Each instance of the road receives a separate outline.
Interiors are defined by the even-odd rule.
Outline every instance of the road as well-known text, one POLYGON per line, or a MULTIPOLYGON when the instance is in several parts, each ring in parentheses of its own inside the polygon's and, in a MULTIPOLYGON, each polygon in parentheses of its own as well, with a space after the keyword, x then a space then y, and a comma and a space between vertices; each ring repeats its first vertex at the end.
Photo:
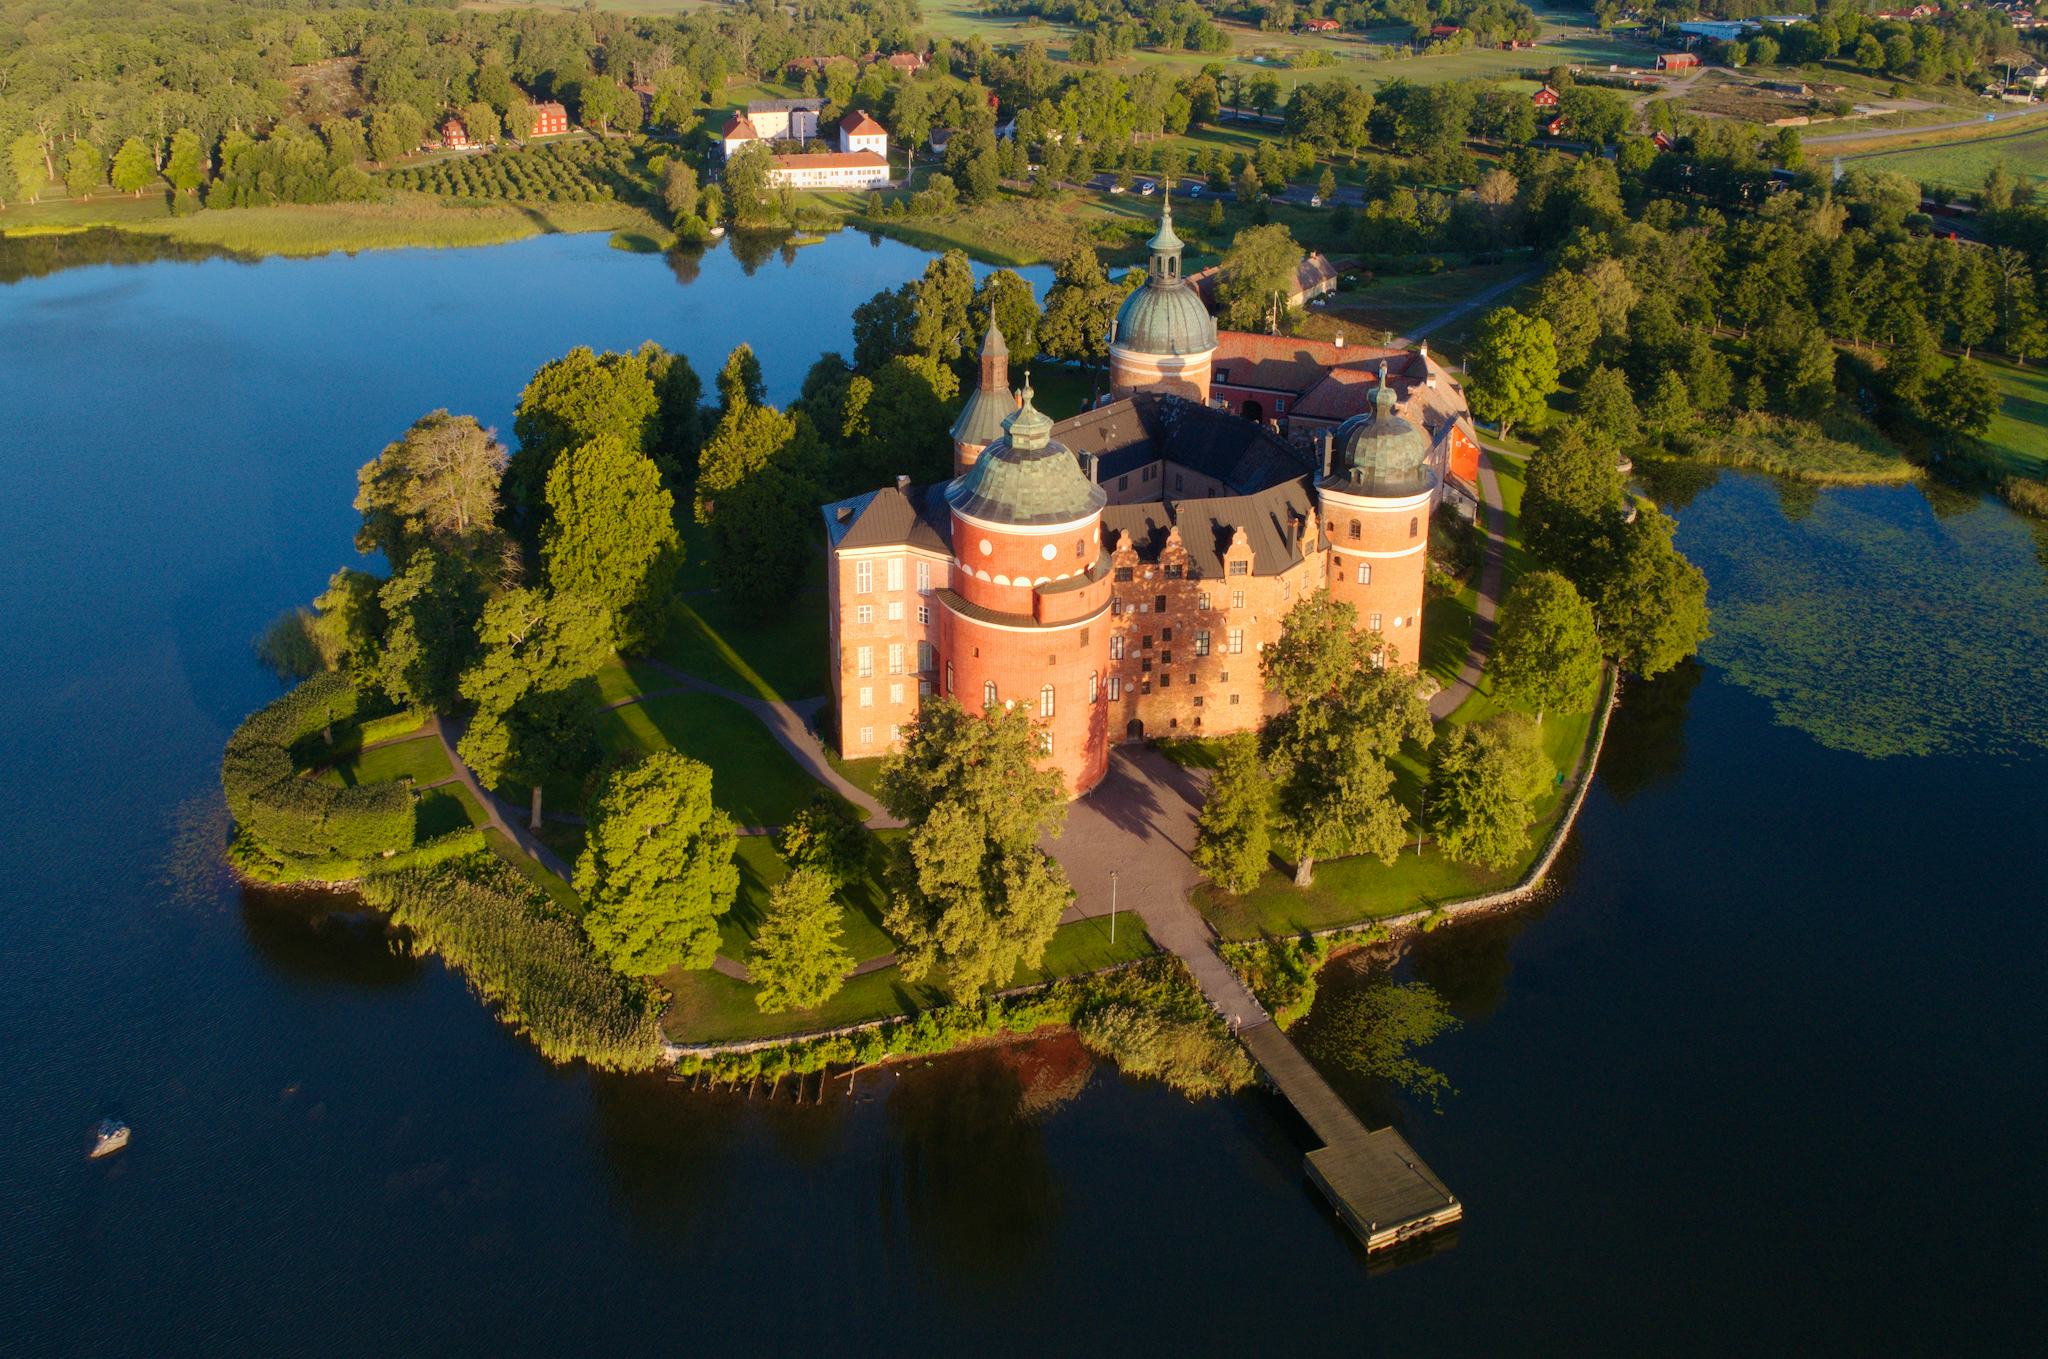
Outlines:
POLYGON ((2032 105, 1951 122, 1892 129, 1867 129, 1860 131, 1805 138, 1803 142, 1808 148, 1819 145, 1859 142, 1913 137, 1929 133, 2002 123, 2048 113, 2048 105, 2032 105))

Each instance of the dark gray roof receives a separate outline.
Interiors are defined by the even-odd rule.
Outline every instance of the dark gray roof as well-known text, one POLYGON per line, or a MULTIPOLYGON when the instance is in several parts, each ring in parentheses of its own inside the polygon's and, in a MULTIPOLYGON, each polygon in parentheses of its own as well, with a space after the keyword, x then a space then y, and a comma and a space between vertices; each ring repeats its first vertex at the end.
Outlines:
POLYGON ((1054 436, 1077 452, 1093 455, 1097 481, 1124 475, 1150 462, 1166 459, 1219 482, 1240 493, 1252 493, 1311 472, 1311 459, 1259 424, 1176 396, 1145 393, 1084 412, 1054 425, 1054 436))
POLYGON ((1104 509, 1105 542, 1114 546, 1122 532, 1130 532, 1141 560, 1157 560, 1166 542, 1169 528, 1178 524, 1192 574, 1205 579, 1224 576, 1223 557, 1238 527, 1244 529, 1253 552, 1253 572, 1259 576, 1272 575, 1301 562, 1302 556, 1295 525, 1314 523, 1316 510, 1307 477, 1300 477, 1249 495, 1116 505, 1104 509))
POLYGON ((943 484, 910 488, 906 491, 891 487, 822 506, 829 545, 834 548, 862 548, 901 545, 918 547, 943 553, 950 552, 950 519, 945 504, 943 484))

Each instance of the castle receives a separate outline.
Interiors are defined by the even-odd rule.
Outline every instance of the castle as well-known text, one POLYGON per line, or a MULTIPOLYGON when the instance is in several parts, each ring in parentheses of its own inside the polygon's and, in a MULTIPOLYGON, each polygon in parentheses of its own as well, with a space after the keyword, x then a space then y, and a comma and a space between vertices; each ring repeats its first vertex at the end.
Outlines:
POLYGON ((1169 202, 1151 242, 1147 281, 1122 303, 1110 332, 1110 398, 1059 423, 1037 410, 1029 381, 1012 393, 1004 337, 992 325, 981 349, 979 382, 953 426, 954 479, 927 487, 898 484, 825 506, 834 718, 845 758, 875 757, 895 748, 924 696, 943 692, 972 712, 1022 705, 1038 723, 1045 760, 1078 796, 1103 778, 1112 742, 1166 735, 1217 735, 1255 727, 1282 704, 1264 688, 1259 658, 1295 602, 1324 588, 1356 607, 1360 626, 1381 635, 1385 664, 1418 666, 1430 513, 1447 486, 1476 481, 1477 444, 1461 390, 1427 355, 1219 331, 1195 289, 1184 276, 1169 202))

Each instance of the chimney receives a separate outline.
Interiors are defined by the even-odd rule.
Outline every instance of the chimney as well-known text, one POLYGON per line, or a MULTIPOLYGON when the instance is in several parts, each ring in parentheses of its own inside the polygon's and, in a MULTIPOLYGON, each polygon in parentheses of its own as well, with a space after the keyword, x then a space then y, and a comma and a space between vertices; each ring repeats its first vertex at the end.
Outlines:
POLYGON ((1335 348, 1340 350, 1344 348, 1345 342, 1345 337, 1341 332, 1336 335, 1333 343, 1335 348))
POLYGON ((896 478, 896 487, 899 492, 907 494, 911 484, 911 479, 906 475, 899 474, 896 478))

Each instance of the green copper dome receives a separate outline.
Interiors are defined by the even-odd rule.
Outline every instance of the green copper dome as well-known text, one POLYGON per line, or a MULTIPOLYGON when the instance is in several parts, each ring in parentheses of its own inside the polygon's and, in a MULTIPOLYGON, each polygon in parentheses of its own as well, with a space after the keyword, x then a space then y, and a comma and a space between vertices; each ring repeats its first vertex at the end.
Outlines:
POLYGON ((1216 326, 1197 292, 1181 275, 1183 244, 1172 228, 1170 190, 1158 231, 1149 243, 1150 257, 1147 282, 1124 300, 1115 317, 1110 338, 1112 343, 1138 353, 1174 356, 1212 351, 1216 348, 1216 326))
POLYGON ((959 513, 986 522, 1020 525, 1041 525, 1073 522, 1099 512, 1107 500, 1104 491, 1084 474, 1073 452, 1051 438, 1052 421, 1034 406, 1028 378, 1020 394, 1023 404, 1005 420, 1005 435, 990 446, 977 462, 947 487, 947 501, 959 513))
POLYGON ((1383 363, 1371 415, 1352 416, 1335 430, 1331 473, 1322 483, 1334 491, 1385 497, 1412 495, 1430 489, 1431 477, 1427 465, 1429 442, 1424 432, 1394 412, 1395 394, 1386 384, 1383 363))

